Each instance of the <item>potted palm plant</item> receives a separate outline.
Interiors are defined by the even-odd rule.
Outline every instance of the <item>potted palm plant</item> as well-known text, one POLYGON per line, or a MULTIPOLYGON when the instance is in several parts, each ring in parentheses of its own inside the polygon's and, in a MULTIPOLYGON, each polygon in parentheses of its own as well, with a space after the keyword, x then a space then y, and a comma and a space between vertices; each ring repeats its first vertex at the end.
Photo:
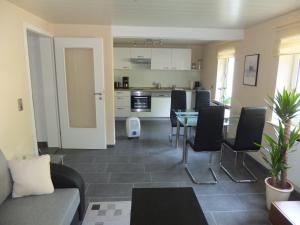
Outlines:
POLYGON ((269 210, 273 201, 283 201, 288 200, 290 195, 294 188, 292 184, 287 180, 288 160, 288 153, 297 140, 300 138, 300 128, 292 128, 291 120, 298 115, 300 108, 300 94, 297 93, 296 90, 288 91, 285 88, 281 93, 277 91, 275 98, 269 97, 267 103, 270 108, 275 112, 278 117, 279 125, 275 127, 275 139, 270 135, 265 134, 264 138, 266 145, 265 149, 267 153, 263 153, 263 158, 269 166, 271 177, 265 178, 266 190, 266 203, 269 210))

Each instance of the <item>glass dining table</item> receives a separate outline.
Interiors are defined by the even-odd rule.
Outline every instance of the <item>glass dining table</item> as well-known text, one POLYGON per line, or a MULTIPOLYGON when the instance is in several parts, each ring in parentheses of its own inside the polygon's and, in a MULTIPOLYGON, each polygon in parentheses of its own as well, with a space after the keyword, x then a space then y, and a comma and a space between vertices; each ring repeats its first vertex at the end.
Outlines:
MULTIPOLYGON (((187 148, 186 144, 188 135, 188 128, 196 127, 197 126, 198 118, 198 113, 197 111, 189 110, 182 111, 180 110, 176 111, 174 110, 177 119, 176 140, 176 148, 180 147, 179 146, 180 127, 183 126, 184 130, 183 137, 183 148, 182 161, 185 165, 187 162, 187 148)), ((237 114, 231 115, 230 109, 225 109, 224 118, 224 128, 223 133, 226 138, 229 126, 235 125, 237 124, 239 119, 239 115, 237 114)))

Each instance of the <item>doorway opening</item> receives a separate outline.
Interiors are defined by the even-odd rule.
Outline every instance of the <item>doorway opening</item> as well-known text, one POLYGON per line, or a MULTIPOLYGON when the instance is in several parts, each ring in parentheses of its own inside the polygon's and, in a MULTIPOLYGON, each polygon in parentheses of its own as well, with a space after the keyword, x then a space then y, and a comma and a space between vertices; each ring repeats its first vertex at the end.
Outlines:
POLYGON ((36 143, 40 152, 44 149, 47 149, 47 152, 54 152, 61 148, 61 141, 59 123, 58 107, 57 92, 55 70, 54 59, 53 42, 53 38, 34 31, 28 30, 26 31, 27 38, 28 54, 30 73, 30 81, 32 97, 35 131, 36 129, 36 143))

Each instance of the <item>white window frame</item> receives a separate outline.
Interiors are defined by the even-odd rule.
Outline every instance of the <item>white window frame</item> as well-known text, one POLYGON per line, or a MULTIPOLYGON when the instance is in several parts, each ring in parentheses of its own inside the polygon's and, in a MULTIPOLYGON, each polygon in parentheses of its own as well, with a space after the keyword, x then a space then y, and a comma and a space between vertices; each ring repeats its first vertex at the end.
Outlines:
MULTIPOLYGON (((215 93, 215 100, 224 103, 226 103, 224 97, 226 94, 226 90, 228 87, 229 71, 229 67, 230 59, 233 59, 232 77, 230 78, 232 79, 231 84, 229 87, 229 89, 231 85, 230 96, 229 95, 230 98, 232 97, 232 90, 234 75, 235 57, 234 55, 230 55, 232 56, 218 58, 218 62, 217 67, 218 65, 217 72, 216 86, 215 93), (224 90, 220 90, 221 87, 224 90), (223 100, 222 98, 223 95, 223 100)), ((232 99, 231 98, 229 103, 228 105, 231 105, 231 101, 232 99)))
MULTIPOLYGON (((284 54, 279 56, 279 61, 277 78, 275 96, 278 90, 281 92, 284 86, 287 90, 291 90, 296 88, 297 92, 299 92, 300 94, 300 54, 296 53, 298 54, 284 54), (291 68, 290 72, 287 73, 287 77, 284 77, 284 79, 288 79, 287 80, 283 86, 282 83, 282 78, 283 80, 282 74, 278 74, 282 71, 279 71, 281 66, 280 63, 282 62, 280 57, 288 57, 292 58, 289 61, 289 65, 286 66, 291 68)), ((278 124, 278 119, 277 115, 273 112, 272 117, 272 123, 277 124, 278 124)), ((300 125, 300 116, 299 116, 292 121, 293 125, 298 126, 300 125)))

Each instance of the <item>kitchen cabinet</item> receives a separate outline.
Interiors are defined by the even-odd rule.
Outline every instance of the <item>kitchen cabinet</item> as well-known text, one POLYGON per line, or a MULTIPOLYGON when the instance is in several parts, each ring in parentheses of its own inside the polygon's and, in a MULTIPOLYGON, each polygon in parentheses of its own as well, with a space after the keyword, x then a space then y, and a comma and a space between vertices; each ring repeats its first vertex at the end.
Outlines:
POLYGON ((115 117, 129 117, 130 115, 131 108, 130 101, 130 91, 115 91, 115 117))
POLYGON ((140 59, 151 59, 151 48, 131 48, 131 58, 140 59))
POLYGON ((164 48, 152 48, 151 68, 153 70, 171 70, 172 64, 171 57, 172 49, 164 48))
POLYGON ((191 70, 191 49, 172 49, 171 61, 172 65, 171 69, 174 70, 191 70))
POLYGON ((191 49, 162 48, 123 48, 116 47, 114 50, 114 69, 131 69, 132 65, 131 58, 138 59, 151 59, 151 70, 191 70, 191 49))
POLYGON ((131 60, 130 62, 131 54, 131 48, 114 48, 114 68, 117 69, 131 69, 131 60))
POLYGON ((190 70, 191 68, 191 49, 177 49, 157 48, 153 48, 152 51, 151 65, 151 69, 156 70, 190 70))

